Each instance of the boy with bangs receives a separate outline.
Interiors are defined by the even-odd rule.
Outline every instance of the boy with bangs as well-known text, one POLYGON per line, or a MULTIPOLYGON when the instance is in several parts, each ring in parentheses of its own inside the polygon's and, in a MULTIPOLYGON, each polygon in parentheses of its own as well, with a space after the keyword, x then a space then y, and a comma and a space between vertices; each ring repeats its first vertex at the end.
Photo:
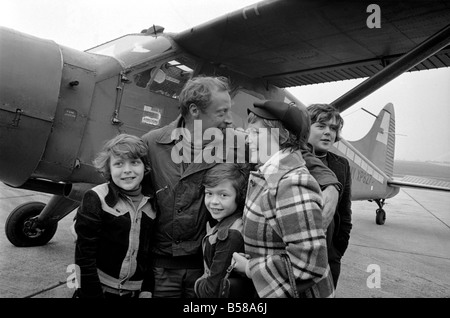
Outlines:
POLYGON ((212 218, 207 224, 207 232, 202 242, 204 263, 205 270, 203 275, 196 281, 194 287, 197 298, 210 298, 225 297, 232 298, 251 297, 255 291, 251 280, 235 272, 231 273, 229 280, 233 282, 229 291, 228 295, 222 295, 221 282, 226 274, 234 252, 244 253, 244 243, 242 235, 242 216, 251 164, 223 163, 210 168, 206 173, 203 180, 203 184, 205 188, 205 205, 212 218))
POLYGON ((327 229, 327 239, 328 259, 335 287, 336 289, 341 267, 341 259, 345 252, 349 244, 350 234, 352 228, 351 217, 352 212, 351 207, 351 175, 349 163, 347 159, 330 151, 333 144, 340 140, 340 133, 343 126, 343 120, 339 113, 332 105, 326 104, 312 104, 307 109, 311 119, 311 128, 308 142, 313 146, 316 157, 320 159, 323 163, 333 171, 341 184, 343 188, 339 197, 338 204, 332 221, 327 229))
POLYGON ((142 193, 141 183, 149 169, 147 158, 147 148, 144 142, 138 137, 126 134, 121 134, 106 142, 93 164, 103 175, 108 182, 99 185, 86 192, 76 216, 75 230, 77 235, 75 254, 75 262, 80 268, 80 278, 79 287, 75 293, 74 297, 85 298, 151 297, 154 284, 149 257, 150 238, 155 220, 156 214, 151 204, 151 197, 142 193))

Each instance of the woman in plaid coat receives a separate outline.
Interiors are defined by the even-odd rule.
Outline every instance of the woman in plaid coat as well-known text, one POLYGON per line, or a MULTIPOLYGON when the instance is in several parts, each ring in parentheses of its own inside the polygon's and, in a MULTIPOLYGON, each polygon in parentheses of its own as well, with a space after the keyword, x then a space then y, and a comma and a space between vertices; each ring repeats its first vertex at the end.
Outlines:
POLYGON ((263 142, 270 143, 272 152, 268 160, 260 160, 262 165, 250 176, 243 218, 244 225, 243 232, 246 255, 234 253, 233 257, 236 262, 235 270, 243 272, 252 279, 259 296, 276 298, 293 297, 307 298, 314 297, 334 297, 334 289, 327 257, 326 239, 322 224, 322 196, 319 184, 311 175, 306 167, 301 152, 302 147, 306 147, 310 128, 310 120, 306 110, 280 102, 267 101, 263 103, 254 103, 255 107, 249 109, 250 146, 252 153, 261 159, 261 146, 263 142), (267 129, 267 135, 262 133, 262 127, 267 129), (279 151, 273 152, 278 145, 279 151))

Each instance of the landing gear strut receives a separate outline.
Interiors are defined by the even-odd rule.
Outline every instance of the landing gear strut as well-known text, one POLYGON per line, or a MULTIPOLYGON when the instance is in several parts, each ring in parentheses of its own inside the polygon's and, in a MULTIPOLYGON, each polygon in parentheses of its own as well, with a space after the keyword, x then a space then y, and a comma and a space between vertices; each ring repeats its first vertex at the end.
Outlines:
POLYGON ((58 221, 78 207, 79 203, 60 195, 54 195, 47 204, 40 202, 30 202, 22 204, 12 211, 8 217, 5 226, 5 230, 8 240, 14 245, 20 247, 42 246, 48 243, 54 235, 57 229, 58 221))
POLYGON ((39 228, 37 225, 37 220, 38 216, 45 206, 45 203, 37 202, 29 202, 21 205, 14 209, 8 217, 6 222, 5 229, 6 235, 9 241, 16 246, 21 247, 39 246, 44 245, 53 237, 57 229, 57 223, 52 224, 44 228, 39 228))
POLYGON ((385 222, 386 218, 386 214, 383 208, 383 207, 385 203, 385 199, 375 199, 374 201, 376 202, 379 208, 379 209, 376 210, 376 224, 381 225, 383 225, 385 222))

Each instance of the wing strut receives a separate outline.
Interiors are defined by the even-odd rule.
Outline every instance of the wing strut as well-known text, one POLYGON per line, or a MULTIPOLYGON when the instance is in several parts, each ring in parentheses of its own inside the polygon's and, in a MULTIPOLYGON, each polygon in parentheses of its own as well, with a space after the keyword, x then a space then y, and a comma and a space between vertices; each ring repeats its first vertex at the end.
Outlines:
POLYGON ((450 25, 447 25, 446 27, 429 38, 388 66, 360 84, 331 103, 342 112, 389 82, 398 76, 402 74, 429 57, 433 55, 450 44, 450 25))

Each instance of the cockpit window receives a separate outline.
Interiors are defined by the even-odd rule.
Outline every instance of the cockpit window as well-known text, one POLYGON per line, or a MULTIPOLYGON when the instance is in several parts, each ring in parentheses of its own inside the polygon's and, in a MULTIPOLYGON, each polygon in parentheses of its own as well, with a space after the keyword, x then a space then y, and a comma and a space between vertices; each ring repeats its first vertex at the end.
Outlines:
POLYGON ((159 67, 149 69, 135 75, 134 80, 137 86, 148 89, 152 92, 176 99, 178 97, 181 90, 187 81, 192 77, 195 67, 195 62, 191 59, 187 57, 180 57, 163 64, 159 67))
POLYGON ((146 70, 135 75, 134 76, 134 81, 137 86, 143 88, 147 88, 151 81, 152 73, 153 72, 159 68, 151 68, 153 69, 146 70))
POLYGON ((158 37, 149 36, 141 34, 131 34, 119 38, 90 49, 85 52, 111 56, 120 61, 122 65, 126 68, 137 65, 146 61, 150 58, 166 52, 172 48, 170 41, 166 38, 162 36, 158 37))

